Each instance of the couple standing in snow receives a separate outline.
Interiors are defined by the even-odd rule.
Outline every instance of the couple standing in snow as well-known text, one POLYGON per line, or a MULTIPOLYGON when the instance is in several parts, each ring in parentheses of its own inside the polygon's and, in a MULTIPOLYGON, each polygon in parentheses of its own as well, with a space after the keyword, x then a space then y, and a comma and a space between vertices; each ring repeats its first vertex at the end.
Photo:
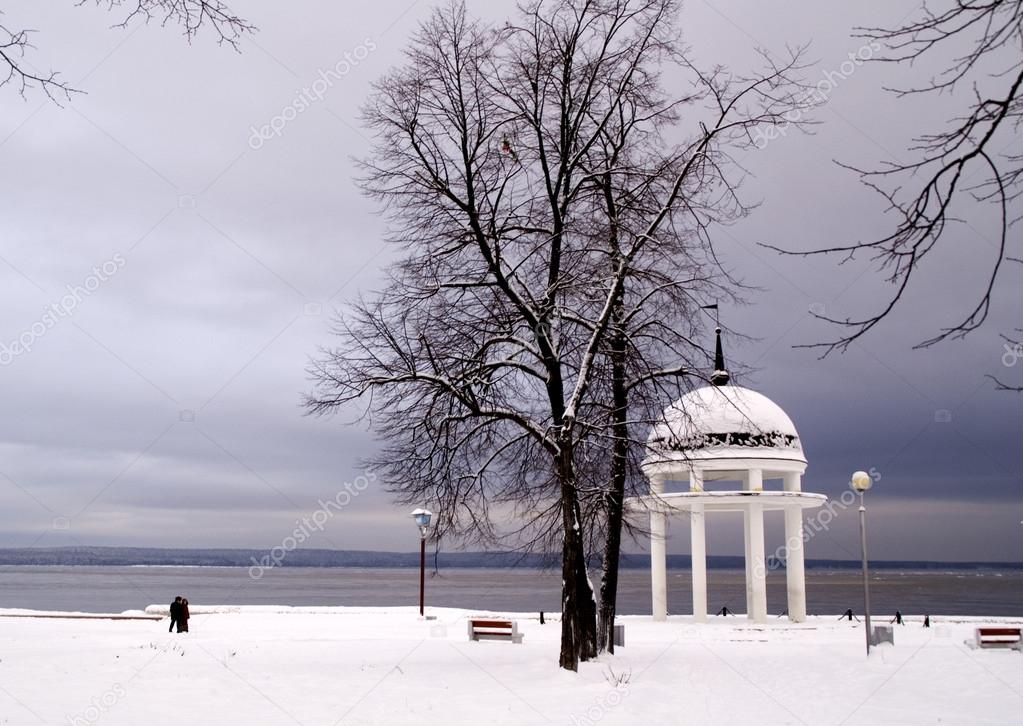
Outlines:
POLYGON ((169 633, 173 631, 175 624, 177 624, 177 633, 188 632, 188 620, 190 616, 188 605, 188 600, 178 595, 170 606, 170 616, 171 620, 169 629, 169 633))

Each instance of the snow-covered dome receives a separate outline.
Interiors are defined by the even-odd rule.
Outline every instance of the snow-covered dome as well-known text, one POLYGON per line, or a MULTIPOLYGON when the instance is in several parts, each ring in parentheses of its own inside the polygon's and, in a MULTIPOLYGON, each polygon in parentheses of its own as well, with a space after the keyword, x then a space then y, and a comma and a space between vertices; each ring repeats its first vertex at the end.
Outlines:
POLYGON ((778 405, 762 394, 747 388, 725 384, 707 386, 690 392, 664 410, 661 422, 655 425, 648 439, 647 463, 685 460, 700 461, 719 459, 772 459, 806 463, 798 433, 791 419, 778 405))

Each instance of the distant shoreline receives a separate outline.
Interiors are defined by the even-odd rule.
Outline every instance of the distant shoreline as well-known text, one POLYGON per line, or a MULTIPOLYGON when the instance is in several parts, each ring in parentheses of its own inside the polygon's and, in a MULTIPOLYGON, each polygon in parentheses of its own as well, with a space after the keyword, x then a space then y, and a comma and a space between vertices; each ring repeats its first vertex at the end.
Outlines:
MULTIPOLYGON (((121 547, 59 547, 55 548, 0 548, 0 566, 16 566, 167 567, 245 568, 254 566, 268 569, 268 551, 252 549, 188 549, 121 547)), ((277 556, 274 560, 277 567, 380 569, 419 568, 419 553, 346 550, 297 549, 277 556)), ((509 552, 442 552, 437 555, 430 554, 428 565, 432 570, 435 563, 439 569, 548 569, 557 563, 554 559, 540 555, 509 552)), ((871 568, 886 571, 938 572, 1023 571, 1023 562, 964 562, 897 560, 871 560, 871 568)), ((807 569, 844 571, 860 569, 859 560, 806 559, 807 569)), ((707 567, 717 570, 740 570, 745 566, 742 556, 712 556, 707 558, 707 567)), ((647 554, 623 554, 621 561, 622 569, 644 569, 650 567, 647 554)), ((668 568, 674 570, 688 570, 691 566, 689 555, 668 555, 668 568)), ((774 569, 784 569, 783 563, 771 563, 774 569)))
MULTIPOLYGON (((881 575, 964 575, 1000 577, 1006 574, 1023 576, 1023 565, 1016 563, 968 563, 966 567, 956 563, 923 563, 927 566, 909 566, 884 562, 870 562, 872 578, 881 575)), ((163 570, 249 570, 246 565, 202 564, 80 564, 0 563, 0 571, 11 568, 22 569, 36 568, 43 569, 73 568, 163 570)), ((291 571, 310 570, 395 571, 408 570, 418 572, 418 564, 377 566, 369 565, 281 565, 264 570, 285 569, 291 571)), ((544 572, 551 571, 550 567, 523 565, 498 566, 492 565, 450 565, 439 568, 439 572, 472 570, 477 571, 491 571, 514 570, 544 572)), ((840 560, 840 565, 806 563, 806 573, 823 574, 859 574, 859 563, 846 564, 840 560)), ((708 565, 708 570, 719 572, 743 572, 743 566, 708 565)), ((690 565, 669 565, 668 572, 687 572, 692 569, 690 565)), ((626 570, 641 570, 645 568, 630 566, 626 570)), ((427 572, 432 573, 433 567, 428 565, 427 572)))

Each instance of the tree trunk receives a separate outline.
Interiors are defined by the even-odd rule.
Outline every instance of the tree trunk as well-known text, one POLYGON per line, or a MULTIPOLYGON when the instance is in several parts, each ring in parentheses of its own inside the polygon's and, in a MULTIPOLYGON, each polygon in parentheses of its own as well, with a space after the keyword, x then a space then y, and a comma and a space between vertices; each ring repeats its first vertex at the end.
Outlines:
POLYGON ((558 472, 562 502, 563 526, 564 533, 562 567, 563 590, 562 597, 562 622, 560 667, 577 672, 579 662, 589 660, 597 655, 596 605, 587 573, 579 501, 575 485, 571 443, 563 438, 561 451, 558 458, 558 472))
MULTIPOLYGON (((612 365, 612 389, 613 405, 612 420, 613 442, 609 489, 606 495, 606 537, 603 555, 598 626, 598 649, 614 653, 613 625, 615 620, 624 506, 624 496, 627 473, 627 457, 629 446, 627 418, 628 408, 628 393, 626 385, 626 339, 621 329, 616 326, 610 341, 612 365)), ((620 307, 616 306, 616 313, 620 313, 620 307)))

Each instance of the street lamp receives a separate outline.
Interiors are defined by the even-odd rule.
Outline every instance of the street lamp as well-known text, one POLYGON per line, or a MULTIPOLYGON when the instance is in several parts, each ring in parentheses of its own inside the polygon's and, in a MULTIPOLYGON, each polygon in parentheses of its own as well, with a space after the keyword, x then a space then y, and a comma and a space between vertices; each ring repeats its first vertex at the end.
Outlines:
POLYGON ((421 538, 420 577, 419 603, 420 617, 424 616, 425 574, 425 553, 427 533, 430 522, 432 516, 431 512, 423 508, 416 508, 411 514, 420 531, 421 538))
POLYGON ((864 615, 866 635, 866 649, 869 656, 871 643, 871 632, 869 586, 869 577, 866 532, 864 493, 871 488, 873 482, 869 474, 863 471, 857 471, 851 476, 850 487, 859 494, 860 500, 860 508, 859 506, 863 581, 864 605, 864 615))

